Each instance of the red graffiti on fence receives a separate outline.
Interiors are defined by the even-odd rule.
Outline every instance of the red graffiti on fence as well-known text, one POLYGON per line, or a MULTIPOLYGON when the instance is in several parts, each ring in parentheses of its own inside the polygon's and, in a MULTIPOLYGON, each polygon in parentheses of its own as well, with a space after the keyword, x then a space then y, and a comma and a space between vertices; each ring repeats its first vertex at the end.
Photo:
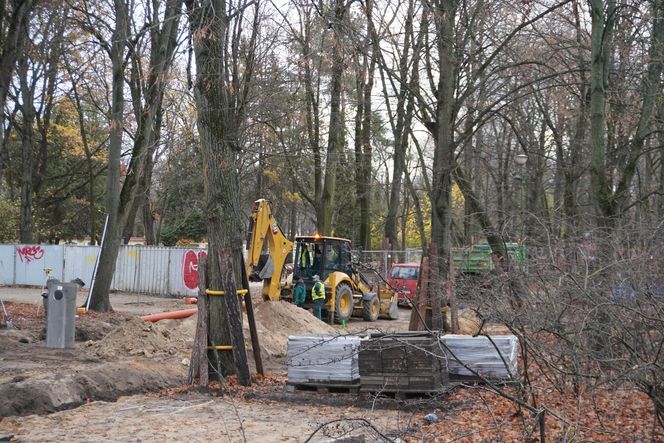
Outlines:
POLYGON ((21 262, 31 263, 34 260, 40 260, 44 255, 44 250, 38 244, 33 246, 29 246, 17 247, 16 249, 19 255, 21 262))
POLYGON ((199 259, 206 256, 206 251, 201 251, 197 254, 192 250, 187 250, 184 256, 183 263, 183 281, 185 285, 188 289, 195 290, 198 286, 199 283, 198 268, 199 259))

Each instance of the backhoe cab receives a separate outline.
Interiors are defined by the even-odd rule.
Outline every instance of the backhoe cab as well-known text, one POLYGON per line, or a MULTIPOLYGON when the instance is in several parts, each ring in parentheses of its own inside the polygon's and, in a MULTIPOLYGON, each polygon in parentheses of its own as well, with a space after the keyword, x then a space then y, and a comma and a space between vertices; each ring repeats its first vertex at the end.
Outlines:
POLYGON ((287 240, 271 212, 269 202, 261 199, 254 203, 250 225, 248 247, 247 273, 263 280, 262 293, 264 300, 280 300, 293 301, 293 286, 300 277, 308 288, 304 308, 313 306, 311 295, 314 275, 318 275, 326 288, 326 302, 324 309, 330 322, 340 322, 348 320, 353 315, 361 316, 368 321, 376 321, 380 315, 392 319, 398 318, 397 294, 385 286, 372 285, 355 268, 351 259, 351 242, 342 238, 317 236, 304 236, 296 237, 295 244, 287 240), (259 268, 258 264, 265 244, 267 242, 268 256, 265 265, 259 268), (294 245, 293 272, 284 272, 286 261, 293 251, 294 245))

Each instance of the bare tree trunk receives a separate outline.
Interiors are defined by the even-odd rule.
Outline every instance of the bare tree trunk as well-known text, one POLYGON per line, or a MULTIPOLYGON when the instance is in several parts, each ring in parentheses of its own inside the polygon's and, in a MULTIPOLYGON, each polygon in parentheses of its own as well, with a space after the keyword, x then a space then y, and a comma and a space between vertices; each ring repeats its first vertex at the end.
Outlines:
MULTIPOLYGON (((385 218, 384 236, 389 248, 393 249, 398 247, 397 228, 396 218, 399 212, 400 198, 402 191, 402 183, 405 166, 405 159, 409 136, 409 129, 413 113, 413 100, 409 98, 409 89, 412 85, 408 82, 409 58, 413 33, 413 26, 414 4, 413 0, 409 0, 405 19, 402 51, 399 57, 398 75, 399 79, 396 108, 392 112, 389 103, 389 91, 383 74, 383 93, 387 104, 389 120, 392 127, 394 148, 393 152, 392 179, 390 184, 386 220, 385 218)), ((392 82, 392 88, 396 91, 396 86, 392 82)))
POLYGON ((457 67, 454 32, 455 21, 458 4, 456 0, 440 0, 435 3, 435 23, 437 32, 438 64, 439 79, 438 81, 436 119, 437 123, 437 135, 433 165, 433 180, 431 200, 432 206, 432 226, 431 231, 432 247, 436 252, 436 256, 431 258, 431 262, 437 265, 437 278, 432 282, 434 287, 434 297, 444 297, 443 284, 450 280, 450 265, 449 260, 451 248, 452 210, 451 202, 452 182, 452 173, 454 162, 454 130, 453 125, 455 114, 454 104, 455 74, 457 67))
POLYGON ((424 216, 421 205, 420 198, 412 182, 409 171, 407 169, 404 174, 406 181, 407 188, 413 200, 416 222, 420 239, 420 245, 422 249, 422 254, 425 255, 427 254, 428 241, 427 241, 425 228, 424 221, 424 216))
POLYGON ((106 190, 106 211, 108 215, 107 229, 101 249, 99 258, 95 285, 91 294, 90 309, 97 311, 104 312, 112 310, 109 294, 120 245, 120 238, 122 227, 119 221, 120 187, 120 163, 124 123, 123 119, 124 103, 124 54, 127 43, 128 25, 128 10, 126 1, 120 0, 114 0, 115 12, 115 24, 110 51, 112 68, 112 95, 110 115, 110 132, 106 190))
POLYGON ((618 211, 610 189, 606 168, 606 98, 610 65, 610 55, 615 17, 615 0, 608 0, 606 13, 604 0, 594 0, 590 1, 592 20, 591 43, 591 100, 590 104, 591 120, 591 144, 592 148, 591 163, 591 182, 597 208, 598 225, 605 228, 609 228, 614 224, 618 211))
POLYGON ((650 135, 651 126, 656 102, 661 95, 661 89, 662 83, 661 76, 664 66, 664 0, 654 0, 652 8, 653 15, 648 67, 646 76, 641 86, 642 92, 642 102, 636 131, 629 145, 626 163, 616 187, 615 196, 621 211, 629 204, 628 193, 635 175, 639 160, 644 150, 646 138, 650 135))
POLYGON ((116 87, 122 90, 124 81, 123 74, 123 56, 127 33, 127 6, 120 0, 116 0, 116 35, 112 44, 113 80, 113 95, 111 146, 111 153, 109 157, 109 177, 107 192, 115 191, 112 195, 108 195, 107 211, 109 215, 108 228, 100 256, 96 283, 92 294, 91 309, 105 311, 110 309, 109 292, 122 235, 127 223, 132 223, 136 213, 134 205, 138 191, 142 186, 147 186, 146 179, 147 170, 152 164, 152 157, 159 132, 156 126, 161 124, 160 115, 166 81, 166 74, 171 65, 177 41, 177 33, 183 0, 168 0, 161 28, 155 28, 152 37, 152 49, 148 77, 145 104, 139 115, 138 131, 135 137, 131 158, 126 176, 120 192, 116 192, 120 185, 115 177, 117 172, 119 177, 119 158, 122 133, 122 111, 124 100, 123 91, 116 91, 116 87), (120 133, 115 132, 115 128, 120 128, 120 133), (119 28, 125 25, 125 31, 119 28))
POLYGON ((95 222, 96 216, 94 208, 95 204, 94 179, 94 166, 92 158, 92 154, 89 145, 87 132, 85 128, 83 111, 77 85, 77 79, 73 79, 73 73, 68 63, 67 68, 72 86, 72 90, 74 97, 79 126, 79 132, 86 159, 86 166, 88 177, 88 208, 90 244, 92 245, 96 244, 96 224, 95 222))
POLYGON ((26 34, 29 24, 31 13, 34 6, 34 0, 17 0, 13 2, 14 7, 9 11, 3 1, 0 10, 0 20, 2 23, 2 29, 8 30, 0 36, 0 41, 2 45, 0 53, 0 196, 2 193, 3 159, 5 155, 4 148, 4 111, 6 98, 10 87, 12 78, 19 55, 22 53, 27 42, 26 34), (8 17, 8 24, 4 23, 5 17, 8 17))
POLYGON ((336 0, 334 4, 334 23, 332 23, 332 57, 330 111, 329 130, 325 172, 321 200, 317 212, 317 224, 318 232, 323 235, 330 235, 332 231, 332 219, 336 189, 336 182, 338 166, 343 149, 343 143, 345 126, 341 107, 342 77, 344 69, 344 61, 342 37, 342 25, 347 7, 344 0, 336 0))
POLYGON ((19 235, 21 243, 33 243, 33 220, 32 211, 34 162, 34 123, 36 112, 34 106, 34 91, 35 89, 34 80, 29 79, 28 54, 23 54, 19 59, 18 73, 20 81, 22 103, 21 106, 22 115, 21 142, 21 154, 22 162, 21 185, 20 220, 19 235))
POLYGON ((371 203, 372 163, 371 127, 372 115, 372 93, 374 82, 374 74, 379 48, 377 40, 373 37, 374 33, 373 26, 373 0, 366 0, 366 13, 368 25, 366 42, 371 42, 371 54, 368 62, 365 54, 363 69, 358 80, 362 87, 357 89, 362 92, 358 94, 358 119, 356 124, 360 129, 355 131, 359 139, 359 143, 356 152, 356 192, 360 215, 359 228, 359 239, 362 249, 367 250, 371 249, 371 226, 370 213, 371 203))
MULTIPOLYGON (((312 6, 303 6, 303 9, 298 9, 303 23, 302 48, 302 56, 304 67, 304 83, 306 108, 305 117, 305 121, 309 146, 313 154, 314 169, 313 184, 313 196, 305 194, 303 195, 314 208, 318 217, 319 206, 322 200, 323 180, 323 172, 320 139, 320 121, 319 108, 320 88, 320 74, 316 82, 314 79, 314 62, 312 46, 312 6)), ((320 65, 318 71, 320 73, 320 65)))
POLYGON ((218 379, 236 371, 240 385, 249 385, 250 381, 242 330, 242 318, 236 290, 242 286, 242 247, 243 217, 240 203, 239 178, 241 146, 239 139, 240 127, 245 118, 245 106, 252 78, 254 53, 259 24, 258 2, 255 6, 252 31, 243 77, 238 74, 240 60, 227 58, 228 46, 239 44, 240 34, 233 34, 229 42, 229 20, 226 2, 222 0, 186 0, 192 34, 196 35, 194 42, 197 76, 195 87, 199 130, 205 175, 204 179, 209 247, 208 254, 208 274, 210 289, 225 292, 224 296, 211 297, 209 305, 209 326, 208 335, 211 346, 232 346, 232 352, 212 349, 207 355, 218 379), (226 78, 230 70, 239 75, 231 80, 226 78), (234 92, 227 88, 227 81, 235 82, 234 92))
POLYGON ((649 62, 646 76, 641 87, 642 100, 636 132, 628 144, 629 149, 618 154, 624 158, 624 165, 618 173, 618 182, 614 187, 612 178, 616 171, 607 167, 607 152, 614 142, 608 136, 606 112, 609 78, 609 72, 612 68, 610 56, 613 45, 612 39, 617 5, 615 0, 606 0, 606 8, 604 0, 592 0, 591 5, 592 22, 591 43, 591 95, 590 99, 591 117, 591 144, 592 148, 591 167, 591 184, 597 210, 597 223, 605 236, 609 236, 625 209, 629 206, 629 194, 639 161, 644 149, 645 141, 649 134, 656 98, 661 87, 662 58, 664 42, 664 1, 660 0, 653 2, 653 26, 650 38, 649 62))

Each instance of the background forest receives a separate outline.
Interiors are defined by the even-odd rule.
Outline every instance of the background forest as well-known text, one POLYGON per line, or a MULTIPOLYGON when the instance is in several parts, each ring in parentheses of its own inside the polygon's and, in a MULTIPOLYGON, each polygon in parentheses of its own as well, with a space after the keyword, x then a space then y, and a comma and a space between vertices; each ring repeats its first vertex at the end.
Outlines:
MULTIPOLYGON (((449 60, 441 60, 433 3, 413 1, 245 3, 227 6, 245 15, 232 29, 234 59, 229 67, 230 88, 241 85, 238 79, 249 56, 253 73, 238 131, 242 153, 239 175, 242 209, 247 216, 254 199, 270 198, 285 230, 292 235, 320 230, 347 237, 362 249, 425 247, 430 234, 438 114, 443 106, 451 120, 447 143, 453 158, 451 241, 459 246, 485 238, 475 213, 482 210, 491 226, 507 239, 542 245, 562 239, 581 239, 610 219, 621 226, 648 228, 660 222, 664 208, 664 169, 662 165, 661 49, 660 1, 637 1, 620 4, 611 1, 521 2, 452 1, 454 19, 447 38, 449 60), (449 91, 440 91, 441 66, 449 71, 449 91), (519 155, 528 157, 523 167, 514 161, 519 155), (464 187, 474 195, 475 209, 464 187), (247 30, 257 24, 255 36, 247 30)), ((145 236, 147 244, 171 244, 205 239, 203 166, 196 120, 192 41, 196 36, 187 25, 182 1, 11 1, 2 3, 2 135, 0 139, 0 240, 7 242, 54 242, 85 238, 98 243, 108 204, 109 176, 122 186, 136 156, 144 158, 132 197, 121 200, 126 219, 122 237, 145 236)))

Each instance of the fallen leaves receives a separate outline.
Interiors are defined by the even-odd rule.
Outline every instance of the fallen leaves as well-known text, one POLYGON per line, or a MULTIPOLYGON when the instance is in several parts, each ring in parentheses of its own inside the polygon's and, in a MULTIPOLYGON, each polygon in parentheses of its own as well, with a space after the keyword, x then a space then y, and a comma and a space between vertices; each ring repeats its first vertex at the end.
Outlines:
MULTIPOLYGON (((664 430, 660 427, 653 432, 652 405, 645 395, 634 390, 622 389, 613 390, 606 388, 585 393, 578 397, 569 392, 563 395, 547 387, 540 387, 541 407, 550 410, 545 415, 545 434, 548 441, 582 441, 609 442, 664 441, 664 430)), ((460 406, 451 413, 442 411, 439 422, 424 426, 420 432, 410 436, 404 441, 478 442, 502 441, 506 442, 527 441, 538 442, 540 433, 535 414, 519 407, 510 401, 481 387, 465 387, 450 394, 449 401, 460 406), (437 436, 431 441, 431 435, 437 436)), ((518 395, 514 387, 507 390, 510 395, 518 395)))

